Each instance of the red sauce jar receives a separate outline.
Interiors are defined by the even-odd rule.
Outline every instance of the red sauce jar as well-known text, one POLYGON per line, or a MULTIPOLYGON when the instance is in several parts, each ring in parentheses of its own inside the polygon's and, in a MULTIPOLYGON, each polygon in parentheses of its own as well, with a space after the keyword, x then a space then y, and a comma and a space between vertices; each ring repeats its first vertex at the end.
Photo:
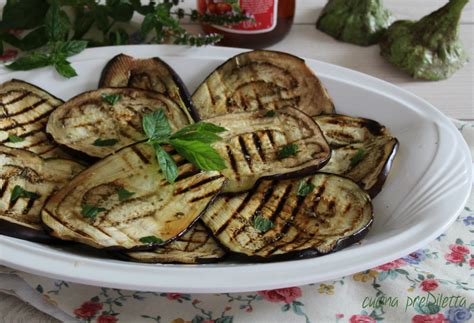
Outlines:
POLYGON ((226 15, 238 12, 239 8, 242 13, 253 18, 253 20, 245 21, 241 23, 230 26, 219 26, 206 24, 202 24, 203 30, 207 33, 218 33, 223 35, 224 37, 217 45, 251 48, 253 49, 267 47, 279 41, 290 31, 293 21, 295 10, 295 0, 237 0, 233 1, 225 0, 197 0, 197 9, 201 14, 206 13, 214 15, 226 15))

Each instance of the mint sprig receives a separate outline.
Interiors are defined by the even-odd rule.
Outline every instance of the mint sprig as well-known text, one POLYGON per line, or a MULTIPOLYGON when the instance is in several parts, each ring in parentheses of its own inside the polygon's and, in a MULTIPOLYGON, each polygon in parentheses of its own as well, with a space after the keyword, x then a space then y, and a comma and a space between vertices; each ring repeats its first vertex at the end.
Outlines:
POLYGON ((155 151, 156 158, 167 181, 173 184, 178 175, 178 169, 175 161, 166 151, 161 145, 164 144, 170 144, 180 155, 200 169, 208 171, 213 170, 221 170, 226 168, 225 162, 216 150, 210 144, 223 139, 217 134, 227 130, 211 123, 201 122, 189 125, 172 134, 172 130, 166 115, 162 109, 150 113, 143 116, 142 123, 143 130, 148 139, 148 143, 151 144, 155 151))

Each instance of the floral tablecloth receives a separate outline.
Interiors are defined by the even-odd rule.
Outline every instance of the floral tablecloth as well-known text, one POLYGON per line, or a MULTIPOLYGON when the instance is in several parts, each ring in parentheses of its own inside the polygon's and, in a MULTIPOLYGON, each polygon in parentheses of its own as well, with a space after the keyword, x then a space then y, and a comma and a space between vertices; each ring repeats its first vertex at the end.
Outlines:
MULTIPOLYGON (((463 211, 450 229, 424 248, 391 262, 369 270, 335 280, 303 286, 261 291, 255 293, 193 294, 141 292, 95 287, 44 278, 0 266, 0 291, 12 293, 43 311, 63 321, 72 321, 110 323, 119 322, 228 323, 235 322, 379 322, 440 322, 461 323, 474 321, 474 192, 463 211)), ((456 122, 459 128, 474 153, 474 124, 456 122)))

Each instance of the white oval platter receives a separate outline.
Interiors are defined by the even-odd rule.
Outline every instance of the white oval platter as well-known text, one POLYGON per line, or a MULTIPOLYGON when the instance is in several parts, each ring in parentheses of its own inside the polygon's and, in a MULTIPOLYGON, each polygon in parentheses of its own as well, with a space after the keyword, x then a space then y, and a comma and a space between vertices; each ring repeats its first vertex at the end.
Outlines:
MULTIPOLYGON (((48 277, 86 284, 145 291, 184 292, 202 293, 251 291, 300 285, 332 279, 374 267, 403 256, 429 243, 449 227, 464 206, 471 189, 472 168, 469 151, 461 135, 448 118, 429 103, 393 85, 361 73, 314 60, 308 59, 307 64, 315 71, 329 91, 339 113, 374 119, 387 126, 400 143, 400 149, 391 173, 381 193, 374 200, 375 222, 367 237, 360 243, 338 252, 317 258, 269 263, 223 263, 200 265, 175 265, 143 264, 100 258, 92 253, 76 252, 69 248, 51 246, 0 236, 0 263, 13 268, 48 277)), ((195 48, 180 46, 140 45, 89 49, 71 59, 79 76, 69 80, 62 79, 50 67, 27 72, 10 72, 4 69, 0 70, 0 82, 13 78, 21 79, 39 86, 65 100, 83 91, 96 89, 102 68, 109 59, 120 53, 142 58, 158 56, 171 65, 186 83, 191 93, 210 72, 228 58, 245 50, 214 47, 195 48)))

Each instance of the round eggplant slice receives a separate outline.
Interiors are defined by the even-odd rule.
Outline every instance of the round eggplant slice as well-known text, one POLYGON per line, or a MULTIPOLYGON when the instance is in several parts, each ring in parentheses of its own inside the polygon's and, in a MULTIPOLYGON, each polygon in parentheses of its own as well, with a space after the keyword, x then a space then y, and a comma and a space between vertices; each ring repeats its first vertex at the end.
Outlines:
POLYGON ((133 261, 149 263, 172 263, 193 264, 214 262, 224 257, 226 252, 212 236, 204 225, 198 222, 178 239, 162 247, 157 248, 151 251, 142 251, 125 253, 126 257, 133 261))
POLYGON ((166 63, 157 57, 145 59, 136 59, 128 55, 120 54, 109 61, 102 72, 101 78, 99 84, 100 88, 112 87, 127 88, 125 87, 154 91, 162 94, 168 96, 171 100, 175 101, 191 123, 198 120, 190 95, 184 83, 175 71, 166 63))
POLYGON ((389 130, 384 126, 374 120, 337 114, 332 115, 323 115, 315 117, 314 119, 322 131, 331 148, 335 148, 351 144, 366 142, 381 136, 390 136, 389 130))
POLYGON ((49 200, 42 212, 43 222, 52 230, 51 234, 61 239, 77 241, 98 248, 146 250, 166 244, 179 237, 196 221, 221 189, 225 179, 219 172, 214 171, 204 172, 200 171, 168 147, 166 149, 175 160, 178 166, 178 177, 173 185, 168 182, 161 171, 153 149, 149 144, 141 143, 125 148, 109 156, 90 167, 76 177, 49 200))
POLYGON ((334 113, 334 106, 332 100, 320 81, 302 59, 286 53, 264 50, 257 50, 240 54, 229 59, 210 74, 207 78, 197 89, 192 97, 195 106, 201 118, 206 119, 214 116, 241 111, 270 110, 276 111, 284 107, 293 106, 311 116, 334 113))
POLYGON ((166 96, 155 92, 126 88, 104 89, 106 88, 80 94, 59 107, 51 114, 46 130, 51 134, 56 141, 66 146, 89 155, 102 158, 124 147, 145 139, 141 124, 143 115, 156 110, 163 109, 169 121, 172 130, 175 131, 190 123, 187 116, 177 104, 166 96))
POLYGON ((399 144, 396 138, 392 137, 387 128, 373 120, 341 115, 332 115, 330 116, 319 116, 315 118, 330 146, 332 150, 332 155, 330 161, 320 170, 324 172, 338 174, 349 178, 357 183, 370 194, 373 199, 381 190, 390 170, 394 158, 395 158, 399 144))
POLYGON ((373 197, 374 197, 380 192, 389 172, 398 148, 398 142, 396 138, 385 136, 381 136, 366 142, 358 143, 344 146, 332 150, 332 156, 328 163, 320 170, 323 172, 337 174, 351 179, 357 183, 373 197))
POLYGON ((44 158, 60 158, 69 157, 68 154, 61 150, 58 144, 53 141, 46 133, 46 125, 50 114, 63 102, 45 91, 31 84, 18 80, 13 80, 0 84, 0 144, 13 148, 19 148, 27 150, 37 154, 44 158))
POLYGON ((351 180, 336 175, 319 173, 299 180, 261 180, 251 191, 235 195, 219 196, 201 219, 217 239, 230 251, 259 259, 267 259, 271 260, 308 257, 312 257, 333 252, 358 241, 366 234, 373 220, 373 214, 371 200, 367 193, 351 180))
POLYGON ((321 131, 312 118, 295 108, 285 107, 270 115, 261 111, 233 113, 212 118, 205 120, 228 129, 220 135, 224 139, 212 145, 226 161, 227 168, 221 172, 228 180, 224 187, 223 192, 239 192, 250 189, 260 177, 285 178, 291 178, 300 177, 316 173, 330 157, 330 149, 321 131))
POLYGON ((83 169, 81 165, 73 161, 62 159, 51 159, 45 160, 33 153, 24 150, 11 148, 0 145, 0 233, 6 235, 29 240, 43 241, 48 240, 47 235, 43 230, 40 215, 40 211, 47 200, 53 193, 57 191, 83 169))

